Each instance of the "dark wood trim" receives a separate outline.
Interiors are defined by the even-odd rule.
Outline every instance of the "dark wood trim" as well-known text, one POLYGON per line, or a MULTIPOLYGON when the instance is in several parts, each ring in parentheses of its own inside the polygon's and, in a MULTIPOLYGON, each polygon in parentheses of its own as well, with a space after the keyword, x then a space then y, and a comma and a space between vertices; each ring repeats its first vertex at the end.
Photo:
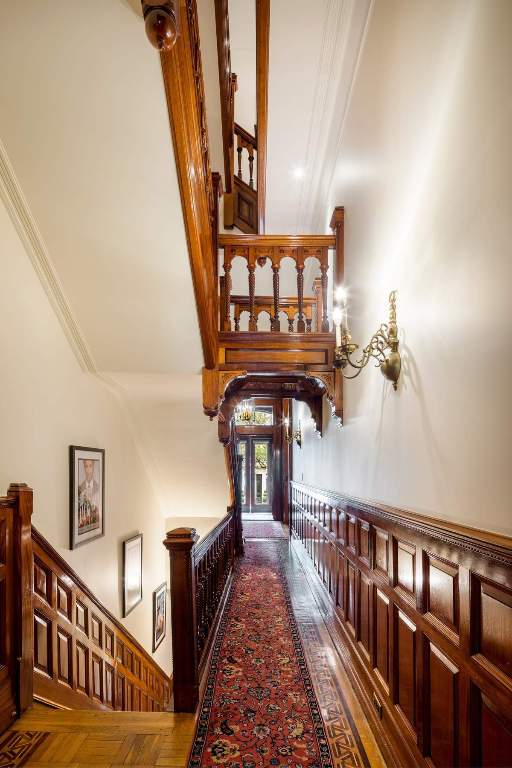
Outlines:
POLYGON ((342 655, 348 650, 370 700, 374 694, 382 706, 384 727, 401 744, 406 764, 437 766, 504 765, 512 751, 512 538, 463 526, 303 484, 291 482, 292 507, 291 526, 294 538, 301 541, 332 609, 332 621, 342 655))
POLYGON ((333 288, 343 284, 344 280, 344 206, 339 206, 334 209, 330 224, 331 229, 334 231, 336 240, 336 252, 334 266, 333 288))
POLYGON ((196 0, 179 0, 179 20, 180 32, 172 49, 160 51, 161 63, 183 211, 205 367, 209 369, 215 368, 217 361, 217 339, 218 293, 214 270, 214 234, 212 230, 215 205, 209 158, 208 138, 196 0))
POLYGON ((258 145, 257 162, 258 217, 258 231, 262 235, 265 231, 266 183, 268 112, 269 47, 270 25, 270 0, 256 0, 256 73, 257 141, 258 145))
POLYGON ((257 150, 258 146, 257 145, 257 141, 256 137, 251 134, 245 129, 237 123, 235 121, 234 126, 234 133, 242 139, 246 143, 253 146, 253 148, 257 150))

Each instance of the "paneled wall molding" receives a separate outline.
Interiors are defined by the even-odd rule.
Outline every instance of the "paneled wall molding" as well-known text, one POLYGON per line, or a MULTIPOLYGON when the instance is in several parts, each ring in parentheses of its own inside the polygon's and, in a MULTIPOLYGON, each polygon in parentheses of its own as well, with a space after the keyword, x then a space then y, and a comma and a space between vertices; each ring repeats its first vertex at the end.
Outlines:
POLYGON ((34 698, 62 708, 134 711, 163 711, 170 702, 171 679, 121 623, 101 603, 65 561, 36 529, 32 528, 33 560, 34 683, 34 698))
POLYGON ((305 485, 291 482, 290 533, 307 563, 328 607, 329 621, 343 656, 349 649, 355 673, 363 683, 367 703, 374 701, 382 712, 383 724, 407 765, 492 767, 508 765, 512 749, 512 539, 305 485))
POLYGON ((23 244, 35 271, 80 365, 84 371, 93 373, 97 370, 92 355, 66 298, 61 284, 54 268, 46 245, 11 164, 5 147, 0 140, 0 195, 23 244))

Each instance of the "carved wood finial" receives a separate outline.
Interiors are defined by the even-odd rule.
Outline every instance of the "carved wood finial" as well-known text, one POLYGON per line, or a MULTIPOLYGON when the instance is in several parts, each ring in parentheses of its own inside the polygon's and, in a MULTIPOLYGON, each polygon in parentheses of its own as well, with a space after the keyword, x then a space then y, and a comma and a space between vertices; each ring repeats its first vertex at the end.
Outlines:
POLYGON ((178 32, 177 18, 173 1, 161 2, 150 0, 141 0, 146 32, 148 38, 152 45, 160 51, 169 51, 175 44, 178 32))

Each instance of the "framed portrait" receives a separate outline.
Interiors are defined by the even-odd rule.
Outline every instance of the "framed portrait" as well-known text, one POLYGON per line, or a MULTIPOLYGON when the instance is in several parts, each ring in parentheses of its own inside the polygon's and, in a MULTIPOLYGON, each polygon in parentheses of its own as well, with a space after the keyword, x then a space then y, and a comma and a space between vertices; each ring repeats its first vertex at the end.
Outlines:
POLYGON ((105 457, 105 451, 100 449, 70 446, 69 450, 70 468, 70 550, 104 535, 105 457))
POLYGON ((123 617, 127 616, 142 600, 142 548, 143 538, 142 534, 138 534, 124 541, 123 542, 123 617))
POLYGON ((154 653, 166 635, 166 609, 167 583, 163 582, 153 593, 153 651, 154 653))

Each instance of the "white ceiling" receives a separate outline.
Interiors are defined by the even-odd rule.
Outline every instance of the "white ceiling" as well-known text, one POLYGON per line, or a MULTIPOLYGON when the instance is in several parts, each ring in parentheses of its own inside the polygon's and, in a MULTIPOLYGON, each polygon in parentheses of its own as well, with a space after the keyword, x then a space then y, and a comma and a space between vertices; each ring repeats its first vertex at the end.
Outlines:
POLYGON ((158 54, 146 39, 138 0, 27 0, 22 3, 0 3, 0 137, 26 201, 27 212, 40 235, 61 290, 98 370, 158 373, 199 371, 202 358, 181 206, 158 54))
MULTIPOLYGON (((266 233, 324 233, 326 217, 325 206, 330 177, 335 159, 372 0, 283 0, 271 0, 267 164, 266 233)), ((251 133, 255 110, 255 43, 254 0, 231 0, 229 8, 232 68, 238 76, 239 90, 236 96, 236 118, 251 133)))

